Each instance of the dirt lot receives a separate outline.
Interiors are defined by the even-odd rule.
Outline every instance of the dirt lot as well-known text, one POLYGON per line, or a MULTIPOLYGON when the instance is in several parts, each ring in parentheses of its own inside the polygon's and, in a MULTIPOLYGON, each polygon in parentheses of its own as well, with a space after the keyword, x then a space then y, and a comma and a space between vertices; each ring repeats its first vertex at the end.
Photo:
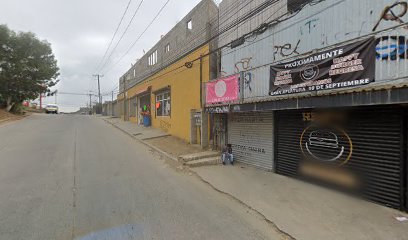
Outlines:
POLYGON ((24 117, 24 115, 15 115, 8 112, 3 109, 0 109, 0 125, 8 122, 18 120, 24 117))

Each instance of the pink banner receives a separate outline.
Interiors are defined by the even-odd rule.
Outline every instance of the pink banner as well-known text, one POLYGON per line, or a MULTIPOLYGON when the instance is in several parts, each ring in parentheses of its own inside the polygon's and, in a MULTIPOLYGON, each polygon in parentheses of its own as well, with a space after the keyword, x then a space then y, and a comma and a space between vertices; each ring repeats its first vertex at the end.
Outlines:
POLYGON ((239 75, 235 75, 223 78, 222 78, 215 81, 206 83, 206 104, 212 104, 225 102, 229 102, 239 100, 239 75))

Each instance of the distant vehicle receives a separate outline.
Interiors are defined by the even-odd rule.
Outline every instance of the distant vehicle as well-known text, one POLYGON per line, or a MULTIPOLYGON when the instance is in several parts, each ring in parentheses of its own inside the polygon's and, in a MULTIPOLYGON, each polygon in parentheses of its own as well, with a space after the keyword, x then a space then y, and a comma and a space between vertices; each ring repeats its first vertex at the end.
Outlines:
POLYGON ((48 104, 45 108, 46 115, 47 114, 58 114, 58 106, 53 104, 48 104))

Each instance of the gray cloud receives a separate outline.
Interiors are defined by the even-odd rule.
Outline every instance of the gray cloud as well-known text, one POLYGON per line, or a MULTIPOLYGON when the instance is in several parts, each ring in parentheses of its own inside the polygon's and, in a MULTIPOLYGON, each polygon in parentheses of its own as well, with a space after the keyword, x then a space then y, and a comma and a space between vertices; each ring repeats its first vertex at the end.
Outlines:
MULTIPOLYGON (((61 69, 61 81, 57 87, 60 92, 86 93, 90 90, 96 91, 97 83, 92 76, 95 72, 96 67, 102 57, 126 6, 128 0, 0 0, 0 24, 6 24, 15 31, 32 31, 41 39, 45 39, 51 43, 61 69)), ((160 17, 129 54, 113 69, 102 78, 101 84, 102 92, 107 92, 117 86, 119 77, 143 54, 143 50, 148 50, 159 40, 161 35, 165 34, 201 0, 171 0, 169 4, 160 17)), ((113 55, 110 62, 116 62, 152 19, 166 0, 145 0, 141 8, 127 34, 113 55)), ((58 103, 64 111, 71 111, 85 105, 89 98, 80 96, 58 95, 58 103)), ((119 37, 130 18, 141 0, 133 0, 132 4, 119 32, 119 37)), ((53 103, 55 98, 47 98, 45 102, 53 103)), ((109 100, 108 96, 103 99, 109 100)))

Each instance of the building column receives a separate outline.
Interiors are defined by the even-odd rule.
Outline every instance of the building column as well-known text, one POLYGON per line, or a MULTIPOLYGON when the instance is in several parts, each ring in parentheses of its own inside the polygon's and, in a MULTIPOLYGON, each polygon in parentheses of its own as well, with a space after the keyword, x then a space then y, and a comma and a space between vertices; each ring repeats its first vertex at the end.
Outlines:
POLYGON ((201 146, 203 149, 208 148, 209 144, 209 117, 207 113, 203 110, 201 112, 201 146))
POLYGON ((196 109, 192 109, 190 113, 190 144, 197 144, 197 129, 195 116, 196 112, 196 109))

